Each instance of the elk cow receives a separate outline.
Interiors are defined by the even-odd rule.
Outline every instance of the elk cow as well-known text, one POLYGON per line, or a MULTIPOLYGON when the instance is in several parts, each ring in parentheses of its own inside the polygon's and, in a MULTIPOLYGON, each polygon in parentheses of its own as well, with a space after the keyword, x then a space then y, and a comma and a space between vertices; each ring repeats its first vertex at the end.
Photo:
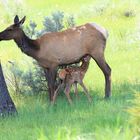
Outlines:
POLYGON ((111 70, 109 66, 105 61, 104 52, 108 35, 108 32, 102 27, 94 23, 88 23, 84 25, 68 29, 61 32, 57 32, 47 33, 41 36, 41 37, 34 40, 31 39, 27 36, 25 34, 21 27, 25 20, 24 16, 20 21, 18 16, 15 16, 14 20, 14 24, 13 24, 0 33, 0 41, 5 40, 9 40, 13 39, 22 52, 35 59, 36 59, 40 66, 42 66, 46 71, 46 76, 48 80, 49 93, 50 101, 52 101, 55 88, 56 70, 57 66, 66 65, 77 62, 86 55, 90 55, 96 62, 104 74, 105 78, 105 97, 109 97, 111 94, 111 70))

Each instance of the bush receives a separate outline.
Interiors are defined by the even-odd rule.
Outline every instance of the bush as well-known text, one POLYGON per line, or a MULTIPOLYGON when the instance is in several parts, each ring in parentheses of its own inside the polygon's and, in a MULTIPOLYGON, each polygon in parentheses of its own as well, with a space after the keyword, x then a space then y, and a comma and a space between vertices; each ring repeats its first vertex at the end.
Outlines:
POLYGON ((10 88, 14 93, 19 94, 30 94, 30 95, 34 94, 43 93, 47 91, 47 82, 45 77, 44 72, 42 68, 38 66, 35 65, 37 65, 35 61, 34 63, 35 63, 33 67, 32 68, 28 68, 25 72, 24 70, 20 68, 18 64, 14 62, 10 62, 11 64, 9 68, 10 68, 10 72, 12 72, 7 76, 8 81, 7 81, 10 88))
POLYGON ((44 33, 51 32, 55 32, 60 31, 66 28, 74 27, 75 25, 75 21, 73 16, 71 15, 66 17, 65 15, 64 17, 64 12, 58 11, 54 12, 50 15, 52 16, 48 16, 44 17, 43 24, 43 29, 39 30, 40 31, 36 30, 37 26, 37 25, 34 21, 30 21, 29 25, 25 27, 24 28, 24 29, 26 33, 29 37, 34 38, 38 37, 44 34, 44 33))
POLYGON ((29 26, 27 26, 23 29, 25 30, 28 37, 32 38, 36 38, 37 36, 37 32, 39 31, 36 30, 37 24, 35 22, 31 21, 30 20, 29 26))

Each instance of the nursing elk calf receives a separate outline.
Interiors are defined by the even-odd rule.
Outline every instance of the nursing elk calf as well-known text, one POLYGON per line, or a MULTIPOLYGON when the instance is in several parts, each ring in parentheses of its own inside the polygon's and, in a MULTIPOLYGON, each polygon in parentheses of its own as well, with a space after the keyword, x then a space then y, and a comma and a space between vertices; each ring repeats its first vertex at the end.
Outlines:
POLYGON ((53 99, 54 91, 55 89, 56 71, 57 66, 66 65, 77 62, 86 55, 90 55, 96 62, 104 74, 105 78, 105 97, 109 97, 111 94, 111 70, 109 66, 105 61, 104 52, 108 35, 107 31, 102 27, 99 26, 94 23, 88 23, 84 25, 75 27, 76 28, 71 28, 64 31, 60 32, 47 33, 42 36, 41 37, 34 40, 33 40, 26 36, 24 32, 21 27, 25 20, 24 16, 23 19, 19 20, 18 16, 15 16, 14 20, 14 24, 13 24, 0 33, 0 41, 5 40, 9 40, 13 39, 22 52, 35 59, 36 59, 40 66, 42 66, 46 71, 46 76, 48 80, 49 93, 50 101, 54 100, 53 99))
POLYGON ((89 93, 88 92, 88 91, 83 82, 84 77, 86 72, 87 72, 89 65, 91 56, 87 56, 82 59, 82 63, 81 66, 68 67, 64 69, 62 69, 58 72, 58 76, 61 81, 62 81, 59 85, 55 92, 53 98, 53 102, 52 102, 54 105, 57 96, 58 94, 59 89, 64 86, 65 88, 65 95, 66 95, 68 100, 71 105, 72 103, 72 102, 71 98, 69 94, 70 94, 70 90, 72 85, 74 86, 74 91, 77 97, 78 92, 77 89, 77 84, 80 84, 83 89, 85 94, 87 97, 89 101, 90 102, 91 102, 91 98, 89 93))

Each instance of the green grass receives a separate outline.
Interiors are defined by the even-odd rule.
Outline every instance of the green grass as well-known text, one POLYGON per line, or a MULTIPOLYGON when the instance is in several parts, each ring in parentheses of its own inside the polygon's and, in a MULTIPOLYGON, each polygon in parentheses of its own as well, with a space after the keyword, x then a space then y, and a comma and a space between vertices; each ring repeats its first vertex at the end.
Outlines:
MULTIPOLYGON (((11 117, 0 120, 0 140, 55 140, 123 140, 131 140, 135 137, 135 133, 133 127, 130 122, 130 114, 126 111, 131 105, 130 101, 134 99, 134 94, 140 92, 140 50, 139 41, 140 43, 140 28, 139 24, 140 18, 140 4, 139 0, 128 1, 128 0, 120 1, 122 0, 103 0, 99 1, 95 0, 77 0, 73 1, 69 0, 66 1, 62 0, 35 1, 31 0, 27 0, 23 3, 22 10, 16 10, 11 0, 11 12, 9 12, 10 9, 7 10, 0 1, 0 13, 1 11, 0 30, 2 30, 9 25, 12 21, 14 13, 18 13, 21 17, 26 14, 27 20, 26 25, 31 19, 38 23, 38 28, 42 28, 42 20, 45 15, 49 15, 52 11, 61 10, 68 14, 73 14, 75 17, 78 25, 88 22, 96 22, 107 28, 109 32, 109 36, 105 53, 106 59, 112 69, 112 96, 110 100, 104 100, 104 78, 102 73, 94 61, 91 61, 90 67, 84 80, 85 83, 88 88, 93 99, 93 103, 89 104, 81 89, 79 94, 80 98, 79 101, 75 99, 73 93, 72 95, 74 104, 70 107, 64 95, 59 97, 55 106, 50 105, 45 95, 35 96, 37 97, 29 96, 16 96, 12 94, 13 99, 16 105, 19 115, 16 117, 11 117), (131 10, 135 16, 133 17, 125 17, 124 13, 131 10)), ((8 42, 0 42, 0 58, 5 69, 8 65, 7 60, 13 60, 18 62, 21 67, 25 67, 26 62, 32 61, 32 59, 23 55, 12 40, 8 42)))
POLYGON ((53 106, 46 104, 44 100, 38 99, 37 98, 33 100, 25 98, 26 102, 25 104, 18 107, 18 111, 19 113, 18 117, 11 118, 7 118, 1 121, 0 124, 2 126, 0 129, 1 134, 0 139, 6 140, 9 139, 14 139, 18 138, 23 139, 38 139, 43 135, 48 139, 57 139, 57 137, 61 137, 60 140, 63 139, 67 140, 72 138, 75 139, 79 137, 85 137, 84 139, 88 139, 86 137, 100 139, 104 139, 104 136, 109 137, 116 139, 124 135, 123 137, 131 139, 133 134, 130 130, 124 131, 128 129, 128 113, 124 112, 129 103, 127 100, 131 98, 131 95, 126 94, 121 96, 112 98, 112 99, 107 101, 103 99, 99 96, 94 96, 92 104, 89 104, 84 96, 80 95, 80 100, 74 100, 72 107, 68 104, 65 97, 62 97, 57 100, 57 105, 53 106), (123 133, 128 133, 129 131, 130 135, 126 135, 123 133), (8 136, 7 134, 8 131, 8 136))

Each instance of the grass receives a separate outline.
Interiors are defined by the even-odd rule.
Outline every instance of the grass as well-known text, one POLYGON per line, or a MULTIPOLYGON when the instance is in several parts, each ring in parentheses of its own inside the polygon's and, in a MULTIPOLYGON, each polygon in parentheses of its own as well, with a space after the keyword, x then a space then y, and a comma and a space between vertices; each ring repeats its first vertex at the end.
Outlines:
MULTIPOLYGON (((131 140, 136 136, 133 127, 129 120, 131 115, 126 111, 131 105, 131 100, 133 100, 135 93, 139 93, 140 89, 140 70, 139 72, 140 64, 139 62, 140 58, 140 46, 139 48, 140 35, 139 30, 140 12, 139 8, 140 4, 139 0, 127 1, 115 0, 109 1, 103 0, 99 1, 95 0, 79 0, 71 2, 70 0, 65 1, 63 0, 57 0, 39 1, 27 0, 23 2, 22 10, 16 10, 13 2, 10 13, 3 5, 3 3, 0 3, 1 18, 0 25, 0 30, 2 30, 12 22, 13 14, 18 13, 20 16, 27 15, 27 25, 30 19, 35 21, 39 24, 38 28, 42 27, 42 21, 44 16, 49 14, 53 11, 58 10, 62 10, 66 13, 74 15, 78 25, 88 22, 96 22, 107 28, 109 32, 109 36, 105 53, 106 59, 112 69, 112 96, 110 100, 103 100, 104 92, 104 78, 102 73, 94 61, 92 61, 84 81, 88 88, 93 99, 93 103, 89 104, 81 89, 79 95, 81 99, 76 100, 72 94, 74 102, 72 106, 68 104, 65 96, 61 96, 57 99, 57 103, 54 107, 50 105, 45 95, 33 96, 19 96, 12 95, 13 99, 15 103, 19 114, 17 117, 2 118, 0 121, 0 140, 44 140, 111 140, 131 140), (132 11, 135 15, 131 17, 123 16, 126 11, 132 11)), ((22 54, 12 40, 8 42, 0 42, 0 58, 5 69, 8 65, 7 60, 13 60, 18 62, 21 67, 27 67, 24 62, 32 61, 32 59, 22 54)))
MULTIPOLYGON (((59 98, 57 101, 57 105, 51 106, 40 99, 36 99, 32 100, 28 98, 23 100, 27 102, 23 105, 18 107, 19 116, 12 118, 7 118, 1 121, 0 124, 2 127, 0 129, 1 134, 0 139, 13 139, 17 138, 24 139, 39 139, 42 135, 48 139, 58 139, 57 137, 61 137, 60 139, 71 139, 71 138, 75 139, 79 137, 83 139, 87 139, 86 137, 99 139, 103 139, 105 134, 107 133, 107 137, 111 137, 117 140, 117 137, 120 137, 120 135, 125 135, 122 133, 129 133, 124 129, 128 129, 128 119, 129 115, 124 111, 129 104, 129 102, 125 101, 131 98, 131 95, 125 95, 117 97, 111 98, 113 99, 107 101, 98 96, 94 96, 93 103, 91 104, 88 103, 84 96, 81 95, 79 101, 75 100, 72 106, 69 105, 64 97, 59 98), (8 130, 8 135, 6 134, 8 130)), ((132 137, 132 131, 129 136, 130 140, 132 137)))

